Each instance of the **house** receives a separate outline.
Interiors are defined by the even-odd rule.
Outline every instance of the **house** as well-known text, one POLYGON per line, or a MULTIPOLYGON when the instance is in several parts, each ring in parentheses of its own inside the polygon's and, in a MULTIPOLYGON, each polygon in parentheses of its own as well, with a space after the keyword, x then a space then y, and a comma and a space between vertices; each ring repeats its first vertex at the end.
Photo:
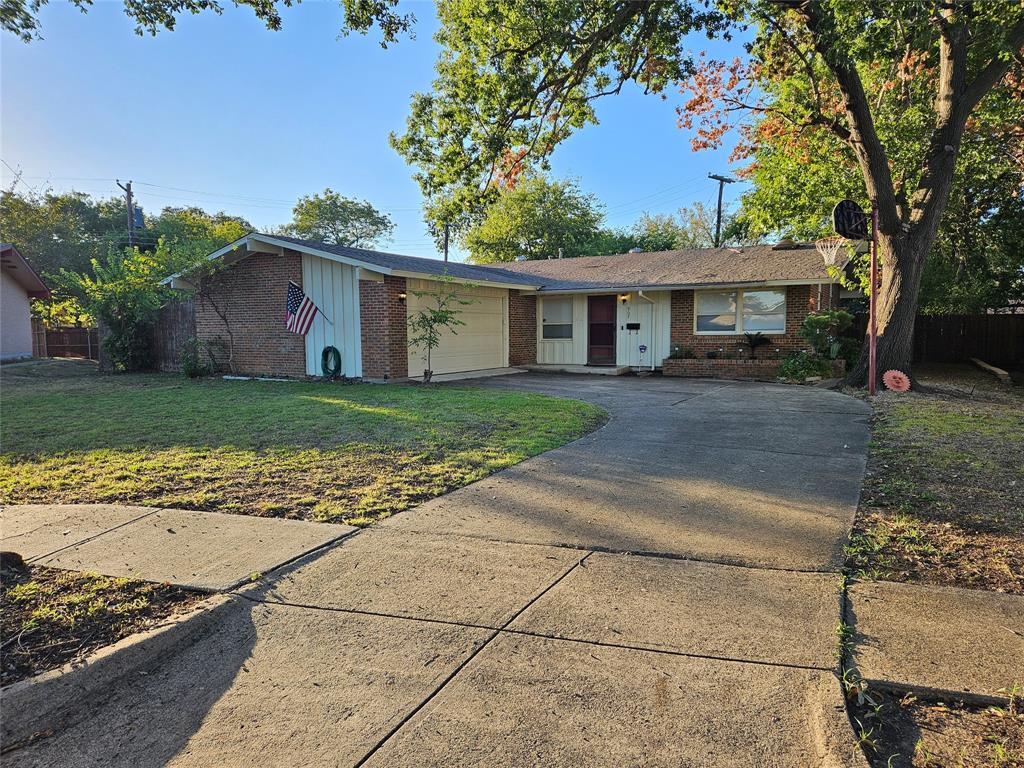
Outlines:
MULTIPOLYGON (((521 262, 491 266, 458 264, 253 232, 209 256, 224 263, 196 299, 196 337, 223 350, 230 335, 235 369, 244 374, 297 377, 321 375, 321 354, 328 345, 340 350, 343 376, 390 381, 422 374, 424 350, 408 346, 408 318, 439 288, 442 275, 454 277, 460 295, 472 302, 460 307, 463 325, 445 334, 431 357, 435 374, 475 371, 526 365, 572 370, 662 369, 669 375, 771 376, 781 355, 806 346, 797 332, 806 314, 819 308, 838 306, 839 288, 812 245, 701 249, 521 262), (287 282, 296 282, 322 311, 305 337, 288 332, 283 321, 287 282), (761 333, 769 339, 770 360, 750 361, 744 333, 761 333), (687 351, 689 359, 668 359, 673 349, 687 351)), ((186 274, 167 279, 176 288, 194 287, 186 274)))
POLYGON ((50 297, 50 291, 39 276, 13 244, 0 243, 0 329, 0 360, 7 361, 30 358, 33 354, 30 300, 34 298, 44 299, 50 297))

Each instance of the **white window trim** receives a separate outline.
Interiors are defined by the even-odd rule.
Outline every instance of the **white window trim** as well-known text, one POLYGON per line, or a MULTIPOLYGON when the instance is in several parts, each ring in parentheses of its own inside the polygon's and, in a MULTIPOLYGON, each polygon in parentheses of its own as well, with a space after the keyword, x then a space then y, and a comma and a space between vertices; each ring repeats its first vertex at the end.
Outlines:
POLYGON ((545 343, 573 343, 575 332, 575 302, 571 295, 569 296, 542 297, 540 302, 539 327, 538 331, 539 335, 538 341, 545 343), (567 323, 562 322, 558 323, 546 323, 543 318, 544 310, 544 302, 551 298, 560 299, 568 299, 570 310, 570 321, 567 323), (546 338, 544 335, 544 328, 547 324, 555 326, 570 325, 570 337, 546 338))
MULTIPOLYGON (((697 336, 740 336, 744 334, 743 323, 743 296, 747 291, 754 292, 766 290, 779 290, 778 288, 769 286, 749 289, 722 289, 699 291, 694 291, 693 310, 693 333, 697 336), (726 293, 735 292, 737 296, 737 307, 736 311, 737 319, 736 329, 731 331, 697 331, 698 305, 698 296, 702 293, 726 293)), ((786 324, 788 317, 788 290, 782 288, 785 297, 783 312, 783 329, 776 331, 755 331, 767 337, 786 335, 786 324)))

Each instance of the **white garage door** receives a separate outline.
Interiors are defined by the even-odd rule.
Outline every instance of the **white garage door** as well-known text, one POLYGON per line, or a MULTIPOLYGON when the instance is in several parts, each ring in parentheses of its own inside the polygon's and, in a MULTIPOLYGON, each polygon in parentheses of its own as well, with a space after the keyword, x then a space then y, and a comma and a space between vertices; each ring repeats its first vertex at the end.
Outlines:
MULTIPOLYGON (((456 307, 459 311, 459 319, 465 324, 454 327, 454 332, 444 328, 439 346, 431 352, 431 367, 435 374, 452 373, 506 367, 508 362, 507 315, 507 289, 475 287, 458 289, 457 296, 473 303, 456 307)), ((415 294, 437 290, 437 282, 408 279, 407 284, 407 312, 410 316, 424 306, 432 304, 433 300, 428 294, 421 297, 415 294)), ((408 368, 410 377, 419 377, 426 367, 426 350, 419 346, 409 348, 408 368)))

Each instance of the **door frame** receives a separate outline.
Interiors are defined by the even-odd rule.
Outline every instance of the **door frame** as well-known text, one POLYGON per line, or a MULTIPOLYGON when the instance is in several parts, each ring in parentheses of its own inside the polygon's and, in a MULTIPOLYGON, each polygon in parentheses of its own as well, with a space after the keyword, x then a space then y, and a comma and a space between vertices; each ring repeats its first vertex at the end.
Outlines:
POLYGON ((616 365, 617 345, 617 294, 587 295, 586 330, 586 364, 596 366, 612 366, 616 365), (610 354, 595 359, 593 352, 595 346, 591 342, 591 327, 594 323, 591 319, 591 311, 594 301, 610 304, 612 312, 612 320, 606 324, 611 325, 611 345, 596 345, 598 349, 605 350, 610 348, 610 354))

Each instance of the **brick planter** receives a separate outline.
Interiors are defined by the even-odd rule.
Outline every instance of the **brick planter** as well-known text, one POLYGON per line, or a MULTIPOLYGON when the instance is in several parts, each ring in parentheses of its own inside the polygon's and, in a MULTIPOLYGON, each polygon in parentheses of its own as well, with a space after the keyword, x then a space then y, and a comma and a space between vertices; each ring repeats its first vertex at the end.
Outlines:
POLYGON ((663 375, 670 376, 738 379, 766 379, 771 380, 776 378, 781 361, 777 359, 709 359, 704 358, 688 359, 674 359, 670 358, 663 361, 663 375))
MULTIPOLYGON (((773 380, 777 378, 781 360, 777 359, 708 359, 704 358, 688 359, 678 359, 668 358, 663 361, 662 370, 664 376, 765 380, 773 380)), ((845 375, 845 360, 836 360, 832 362, 832 375, 835 379, 845 375)))

